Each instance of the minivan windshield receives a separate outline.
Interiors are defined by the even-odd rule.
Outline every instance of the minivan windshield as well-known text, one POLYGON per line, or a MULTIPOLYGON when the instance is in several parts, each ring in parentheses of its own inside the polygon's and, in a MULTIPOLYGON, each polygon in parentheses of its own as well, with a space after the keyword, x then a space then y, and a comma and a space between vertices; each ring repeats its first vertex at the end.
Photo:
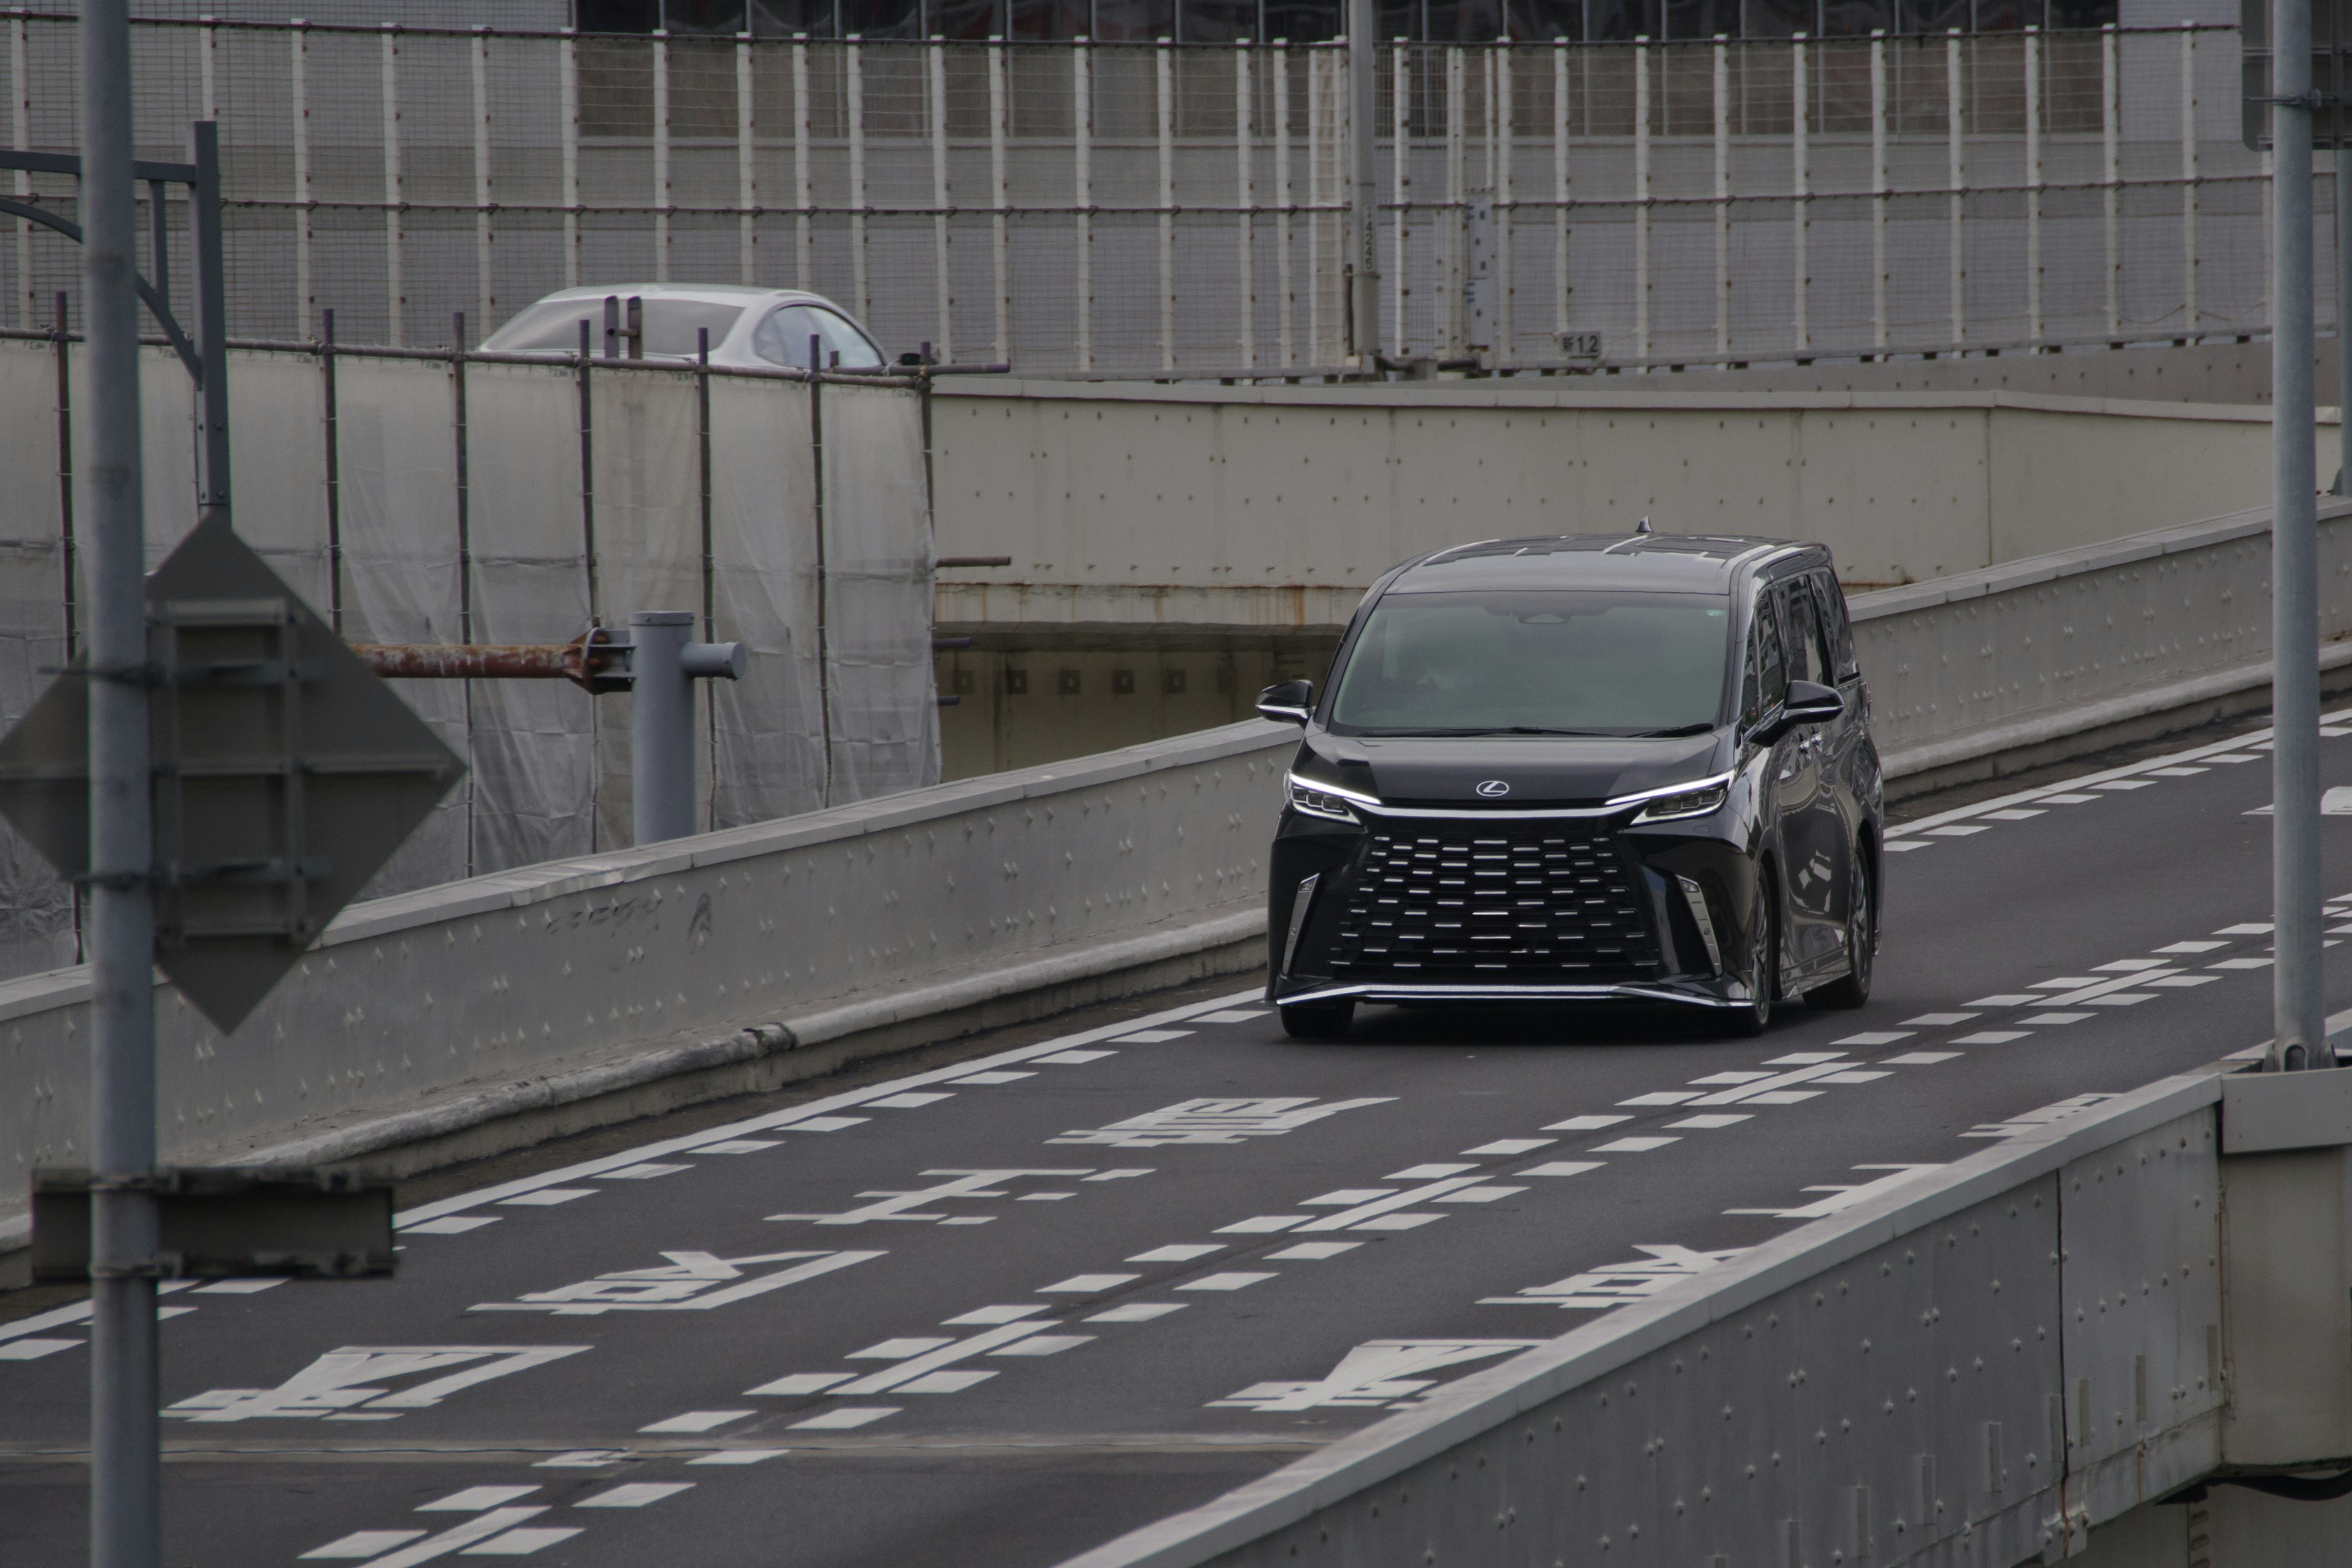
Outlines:
POLYGON ((1377 603, 1338 679, 1328 723, 1335 733, 1406 735, 1559 733, 1622 736, 1703 731, 1719 722, 1729 665, 1729 599, 1719 595, 1529 590, 1390 594, 1377 603))

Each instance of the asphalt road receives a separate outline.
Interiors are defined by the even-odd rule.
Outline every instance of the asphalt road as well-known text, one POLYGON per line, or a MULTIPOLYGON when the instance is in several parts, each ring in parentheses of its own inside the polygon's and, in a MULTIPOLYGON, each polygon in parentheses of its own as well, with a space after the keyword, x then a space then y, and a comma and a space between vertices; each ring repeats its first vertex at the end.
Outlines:
MULTIPOLYGON (((1762 1040, 1719 1040, 1680 1014, 1366 1012, 1345 1044, 1292 1044, 1252 994, 1190 994, 1181 1006, 852 1087, 750 1100, 496 1163, 472 1186, 408 1209, 396 1280, 178 1289, 163 1330, 168 1564, 211 1568, 322 1560, 391 1568, 463 1556, 530 1556, 541 1564, 1040 1565, 1231 1488, 1528 1343, 2022 1126, 2260 1042, 2269 1029, 2267 754, 2258 732, 1920 819, 1895 839, 1876 1000, 1858 1013, 1789 1008, 1762 1040)), ((70 1304, 0 1324, 0 1565, 70 1564, 85 1553, 87 1348, 70 1304)), ((2352 818, 2326 817, 2327 881, 2352 920, 2352 818)), ((2352 778, 2352 731, 2323 746, 2327 778, 2352 778)), ((2331 975, 2330 1008, 2352 1003, 2350 964, 2331 975)))

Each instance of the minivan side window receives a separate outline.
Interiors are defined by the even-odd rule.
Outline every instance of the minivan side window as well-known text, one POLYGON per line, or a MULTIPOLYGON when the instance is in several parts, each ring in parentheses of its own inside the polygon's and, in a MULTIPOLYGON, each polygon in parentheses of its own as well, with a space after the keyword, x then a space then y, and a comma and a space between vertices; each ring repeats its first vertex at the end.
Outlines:
POLYGON ((1779 625, 1771 595, 1759 595, 1756 607, 1755 622, 1758 665, 1761 685, 1759 712, 1777 707, 1784 700, 1788 677, 1779 625))
POLYGON ((1858 673, 1851 630, 1842 587, 1827 571, 1816 571, 1809 576, 1818 603, 1823 632, 1834 660, 1833 668, 1837 678, 1843 679, 1858 673))
POLYGON ((1790 651, 1790 679, 1832 685, 1835 682, 1834 666, 1824 645, 1817 603, 1804 578, 1790 584, 1787 603, 1790 613, 1789 622, 1791 640, 1790 651))

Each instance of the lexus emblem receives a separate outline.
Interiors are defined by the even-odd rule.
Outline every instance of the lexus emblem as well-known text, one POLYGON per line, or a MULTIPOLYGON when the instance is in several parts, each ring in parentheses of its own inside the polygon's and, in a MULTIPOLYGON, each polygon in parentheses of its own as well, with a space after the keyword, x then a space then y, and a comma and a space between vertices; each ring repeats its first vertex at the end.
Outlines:
POLYGON ((1507 782, 1500 780, 1486 780, 1475 785, 1475 792, 1479 796, 1486 798, 1497 798, 1507 795, 1511 789, 1507 782))

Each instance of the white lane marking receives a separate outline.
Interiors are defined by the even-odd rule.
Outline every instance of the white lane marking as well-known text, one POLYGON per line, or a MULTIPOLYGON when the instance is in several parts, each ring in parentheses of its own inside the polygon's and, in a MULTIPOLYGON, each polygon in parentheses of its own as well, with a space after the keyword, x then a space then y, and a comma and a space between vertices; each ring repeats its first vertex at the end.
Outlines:
POLYGON ((1823 1084, 1833 1085, 1854 1085, 1874 1081, 1891 1075, 1887 1072, 1876 1070, 1847 1070, 1829 1074, 1814 1081, 1823 1084))
POLYGON ((1076 1274, 1056 1283, 1038 1288, 1041 1293, 1099 1293, 1136 1280, 1142 1276, 1133 1273, 1107 1273, 1076 1274))
POLYGON ((1926 833, 1940 837, 1965 837, 1976 835, 1990 830, 1982 824, 1969 823, 1944 826, 1925 829, 1926 833))
POLYGON ((792 1424, 792 1429, 811 1430, 838 1430, 857 1428, 886 1418, 899 1412, 900 1407, 840 1407, 792 1424))
POLYGON ((790 1450, 779 1448, 735 1448, 717 1451, 688 1461, 690 1466, 748 1466, 786 1455, 790 1450))
POLYGON ((548 1511, 545 1506, 519 1506, 490 1510, 439 1534, 429 1536, 373 1560, 368 1568, 413 1568, 494 1536, 548 1511))
POLYGON ((1946 1051, 1914 1051, 1882 1059, 1882 1066, 1918 1066, 1934 1065, 1958 1058, 1963 1053, 1946 1051))
POLYGON ((2267 935, 2273 933, 2274 927, 2271 922, 2242 922, 2220 929, 2214 934, 2220 936, 2267 935))
POLYGON ((1698 1091, 1679 1090, 1675 1091, 1652 1091, 1619 1100, 1618 1105, 1632 1107, 1660 1107, 1678 1105, 1700 1098, 1698 1091))
POLYGON ((1534 1348, 1547 1342, 1521 1340, 1451 1340, 1398 1339, 1370 1341, 1349 1351, 1335 1370, 1322 1379, 1302 1382, 1268 1382, 1253 1384, 1223 1399, 1210 1402, 1210 1407, 1242 1407, 1267 1414, 1306 1411, 1318 1408, 1396 1405, 1430 1388, 1436 1380, 1426 1374, 1534 1348))
POLYGON ((1874 1031, 1856 1034, 1831 1042, 1833 1046, 1843 1047, 1875 1047, 1897 1043, 1911 1037, 1910 1031, 1874 1031))
POLYGON ((355 1531, 300 1555, 300 1560, 346 1560, 370 1558, 417 1539, 427 1533, 420 1530, 393 1530, 355 1531))
POLYGON ((2152 776, 2162 777, 2184 777, 2200 774, 2210 770, 2204 767, 2189 766, 2168 766, 2151 770, 2152 776))
POLYGON ((1355 1226, 1355 1229, 1372 1231, 1404 1231, 1435 1222, 1444 1217, 1441 1213, 1390 1213, 1364 1220, 1355 1226))
POLYGON ((986 1330, 895 1366, 861 1377, 828 1391, 835 1397, 856 1397, 888 1393, 926 1375, 947 1369, 957 1363, 996 1349, 1055 1326, 1051 1321, 1024 1321, 986 1330))
POLYGON ((1860 1064, 1840 1059, 1837 1053, 1803 1053, 1809 1056, 1826 1056, 1829 1059, 1820 1060, 1742 1086, 1738 1086, 1703 1097, 1692 1102, 1696 1107, 1727 1106, 1747 1103, 1790 1103, 1772 1096, 1842 1070, 1850 1070, 1860 1064))
POLYGON ((578 1527, 529 1527, 509 1530, 465 1550, 462 1554, 469 1556, 520 1556, 529 1555, 583 1533, 578 1527))
POLYGON ((1394 1195, 1395 1188, 1350 1188, 1340 1189, 1314 1197, 1299 1200, 1303 1205, 1348 1207, 1394 1195))
POLYGON ((78 1339, 56 1339, 26 1337, 0 1342, 0 1361, 29 1361, 83 1345, 88 1342, 78 1339))
MULTIPOLYGON (((1051 1335, 1041 1334, 1026 1338, 987 1353, 996 1357, 1041 1357, 1053 1355, 1095 1341, 1096 1336, 1080 1334, 1051 1335)), ((933 1376, 973 1376, 970 1373, 945 1373, 933 1376)))
POLYGON ((1033 1059, 1042 1064, 1066 1065, 1084 1065, 1119 1054, 1110 1050, 1066 1050, 1033 1059))
POLYGON ((1685 1130, 1717 1130, 1753 1119, 1752 1113, 1703 1113, 1684 1118, 1665 1124, 1669 1129, 1685 1130))
POLYGON ((1795 1067, 1816 1065, 1835 1060, 1844 1053, 1837 1051, 1802 1051, 1790 1053, 1766 1060, 1765 1066, 1795 1067))
MULTIPOLYGON (((453 1215, 427 1219, 400 1226, 403 1234, 457 1235, 498 1223, 499 1216, 453 1215)), ((482 1201, 506 1201, 495 1199, 482 1201)))
POLYGON ((2260 756, 2231 752, 2208 755, 2203 760, 2209 763, 2232 764, 2242 763, 2261 761, 2260 756))
POLYGON ((1905 853, 1930 847, 1933 841, 1926 838, 1890 838, 1881 847, 1884 851, 1889 853, 1905 853))
POLYGON ((1124 1148, 1152 1148, 1172 1145, 1233 1145, 1247 1138, 1282 1135, 1342 1111, 1394 1102, 1394 1097, 1376 1097, 1318 1103, 1310 1097, 1279 1098, 1211 1098, 1192 1100, 1127 1119, 1100 1129, 1070 1131, 1047 1142, 1055 1144, 1101 1144, 1124 1148))
POLYGON ((853 1374, 845 1373, 788 1374, 745 1390, 746 1396, 792 1396, 819 1394, 849 1380, 853 1374))
POLYGON ((1153 1168, 1128 1168, 1108 1170, 1082 1178, 1087 1183, 1101 1183, 1141 1177, 1153 1173, 1153 1168))
POLYGON ((993 1370, 966 1370, 935 1371, 898 1385, 893 1392, 902 1394, 949 1394, 963 1392, 997 1375, 993 1370))
POLYGON ((1223 1009, 1216 1012, 1200 1015, 1191 1021, 1201 1023, 1230 1024, 1263 1018, 1268 1016, 1265 1008, 1253 1009, 1223 1009))
POLYGON ((2219 941, 2203 940, 2178 942, 2154 950, 2158 954, 2194 954, 2218 950, 2230 944, 2219 941))
POLYGON ((2035 797, 2042 805, 2075 805, 2091 803, 2106 797, 2083 793, 2073 793, 2057 794, 2035 797))
MULTIPOLYGON (((672 1433, 702 1433, 748 1417, 757 1413, 751 1410, 701 1410, 686 1412, 651 1423, 638 1428, 639 1432, 649 1434, 672 1433)), ((585 1503, 574 1506, 591 1506, 585 1503)))
POLYGON ((1015 1200, 1022 1202, 1056 1202, 1067 1200, 1076 1196, 1074 1193, 1061 1192, 1022 1194, 1015 1200))
POLYGON ((845 1130, 866 1123, 871 1119, 864 1117, 830 1115, 814 1117, 793 1124, 791 1131, 803 1131, 827 1132, 845 1130))
MULTIPOLYGON (((705 1146, 772 1131, 835 1130, 856 1123, 856 1119, 831 1115, 898 1092, 939 1084, 969 1081, 973 1071, 998 1068, 1106 1040, 1139 1028, 1184 1021, 1259 996, 1252 990, 1206 1001, 1195 1002, 1140 1019, 1132 1019, 1016 1048, 980 1060, 937 1068, 843 1092, 805 1104, 646 1145, 404 1210, 395 1220, 404 1230, 416 1230, 421 1225, 528 1191, 582 1183, 613 1170, 669 1155, 698 1152, 705 1146)), ((437 1227, 425 1234, 456 1234, 437 1227)))
POLYGON ((223 1294, 244 1295, 256 1294, 284 1283, 284 1278, 266 1279, 223 1279, 195 1287, 194 1294, 223 1294))
POLYGON ((692 1489, 693 1483, 662 1483, 643 1482, 624 1484, 574 1503, 574 1508, 639 1508, 692 1489))
POLYGON ((771 1222, 805 1221, 824 1226, 841 1226, 882 1222, 937 1223, 951 1218, 948 1213, 929 1206, 951 1200, 984 1200, 1010 1196, 1010 1184, 1023 1179, 1078 1178, 1089 1174, 1089 1168, 941 1168, 921 1171, 922 1176, 949 1178, 926 1188, 862 1192, 856 1196, 877 1200, 852 1209, 830 1214, 790 1213, 766 1215, 771 1222))
POLYGON ((1352 1207, 1333 1215, 1318 1217, 1297 1228, 1301 1234, 1341 1230, 1367 1225, 1373 1219, 1436 1197, 1444 1194, 1472 1186, 1478 1181, 1478 1177, 1453 1177, 1431 1183, 1352 1207))
POLYGON ((2273 963, 2273 958, 2247 956, 2226 959, 2209 965, 2210 969, 2237 971, 2258 969, 2269 967, 2273 963))
POLYGON ((525 1206, 554 1206, 583 1197, 594 1195, 599 1189, 586 1188, 547 1188, 533 1193, 524 1194, 499 1201, 505 1205, 525 1206))
POLYGON ((1595 1147, 1589 1152, 1604 1153, 1645 1152, 1681 1141, 1675 1137, 1653 1136, 1632 1136, 1619 1139, 1595 1147))
POLYGON ((908 1091, 868 1102, 870 1107, 876 1109, 919 1109, 955 1097, 951 1090, 908 1091))
MULTIPOLYGON (((1430 1180, 1465 1173, 1478 1168, 1473 1163, 1433 1163, 1418 1164, 1388 1173, 1385 1180, 1430 1180)), ((1614 1116, 1596 1119, 1602 1125, 1632 1119, 1628 1117, 1614 1116)))
POLYGON ((2155 958, 2133 958, 2107 962, 2093 966, 2100 972, 2136 973, 2169 967, 2166 960, 2155 958))
POLYGON ((613 1449, 585 1449, 570 1451, 536 1462, 532 1468, 592 1468, 606 1467, 631 1457, 627 1450, 613 1449))
POLYGON ((1321 1241, 1299 1243, 1268 1254, 1268 1260, 1324 1260, 1360 1247, 1363 1243, 1352 1241, 1321 1241))
MULTIPOLYGON (((996 1086, 1017 1081, 1036 1076, 1033 1070, 984 1070, 965 1073, 947 1080, 957 1085, 996 1086)), ((1132 1039, 1138 1037, 1129 1036, 1124 1037, 1132 1039)))
POLYGON ((1633 1120, 1630 1115, 1614 1114, 1575 1115, 1563 1121, 1545 1125, 1543 1131, 1594 1131, 1633 1120))
POLYGON ((1997 1045, 2009 1043, 2027 1037, 2032 1031, 2011 1030, 1979 1031, 1956 1039, 1949 1043, 1959 1046, 1997 1045))
POLYGON ((1437 1197, 1434 1201, 1448 1204, 1483 1204, 1522 1194, 1528 1190, 1524 1187, 1512 1185, 1482 1185, 1466 1188, 1437 1197))
POLYGON ((1922 1173, 1945 1169, 1940 1163, 1900 1165, 1867 1164, 1853 1166, 1856 1171, 1881 1171, 1888 1173, 1867 1182, 1847 1185, 1812 1184, 1800 1190, 1828 1194, 1810 1204, 1780 1209, 1739 1208, 1724 1210, 1726 1215, 1770 1217, 1787 1220, 1810 1220, 1832 1215, 1912 1180, 1922 1173))
POLYGON ((2024 821, 2047 814, 2045 810, 2039 808, 2008 808, 1985 814, 1989 820, 2006 822, 2024 821))
POLYGON ((2178 974, 2158 978, 2149 982, 2152 985, 2168 988, 2192 988, 2218 981, 2221 977, 2214 974, 2178 974))
POLYGON ((1579 1174, 1591 1170, 1602 1168, 1606 1162, 1590 1161, 1547 1162, 1515 1173, 1519 1176, 1564 1177, 1579 1174))
MULTIPOLYGON (((2089 1000, 2091 1005, 2116 1007, 2132 1005, 2156 999, 2155 994, 2151 992, 2135 992, 2120 991, 2107 994, 2089 1000)), ((2159 981, 2151 984, 2163 984, 2159 981)))
POLYGON ((2096 1015, 2089 1012, 2044 1012, 2028 1016, 2016 1021, 2028 1026, 2062 1026, 2087 1020, 2096 1015))
POLYGON ((2094 975, 2078 975, 2074 976, 2062 976, 2033 983, 2036 989, 2045 991, 2064 991, 2102 983, 2100 977, 2094 975))
POLYGON ((1087 1317, 1084 1321, 1089 1322, 1121 1323, 1150 1321, 1183 1309, 1186 1303, 1134 1302, 1122 1304, 1087 1317))
POLYGON ((1999 1008, 2037 1004, 2046 999, 2041 995, 2026 994, 2000 994, 1978 999, 1969 1005, 1979 1008, 1999 1008))
POLYGON ((2117 792, 2129 791, 2153 786, 2153 779, 2110 779, 2092 786, 2097 789, 2117 792))
POLYGON ((896 1361, 907 1359, 952 1342, 951 1337, 904 1337, 887 1340, 856 1352, 849 1352, 844 1359, 852 1360, 868 1359, 896 1361))
POLYGON ((1751 1249, 1742 1247, 1701 1252, 1675 1245, 1636 1244, 1635 1250, 1645 1257, 1606 1266, 1547 1284, 1527 1288, 1511 1296, 1482 1299, 1478 1304, 1548 1306, 1561 1309, 1608 1310, 1655 1295, 1679 1280, 1711 1270, 1751 1249))
POLYGON ((1138 1263, 1177 1262, 1189 1261, 1226 1249, 1222 1244, 1171 1244, 1129 1257, 1125 1261, 1138 1263))
POLYGON ((1310 1217, 1303 1215, 1260 1215, 1216 1227, 1216 1233, 1239 1235, 1273 1234, 1286 1230, 1310 1217))
POLYGON ((1696 1085, 1713 1086, 1732 1086, 1755 1082, 1773 1076, 1764 1071, 1719 1071, 1689 1081, 1696 1085))
POLYGON ((416 1511, 445 1511, 480 1512, 509 1503, 541 1489, 536 1486, 478 1486, 467 1488, 440 1499, 419 1505, 416 1511))
POLYGON ((184 1398, 163 1411, 165 1416, 209 1424, 236 1423, 252 1419, 330 1417, 364 1406, 380 1418, 391 1419, 393 1413, 435 1406, 446 1397, 471 1387, 585 1352, 588 1346, 439 1345, 380 1347, 347 1346, 322 1354, 275 1388, 221 1388, 184 1398), (385 1384, 429 1373, 445 1374, 394 1393, 385 1384))
POLYGON ((2063 1007, 2077 1005, 2125 991, 2132 987, 2149 984, 2159 975, 2179 973, 2176 970, 2158 970, 2109 977, 2095 984, 2045 997, 2046 1005, 2063 1007))
POLYGON ((1762 1091, 1745 1098, 1740 1103, 1780 1105, 1790 1105, 1801 1103, 1813 1098, 1819 1098, 1823 1091, 1816 1089, 1779 1089, 1762 1091))
POLYGON ((1528 1153, 1559 1142, 1555 1139, 1540 1138, 1499 1139, 1462 1152, 1466 1154, 1483 1156, 1507 1156, 1528 1153))
POLYGON ((474 1304, 470 1311, 544 1311, 566 1316, 600 1315, 608 1311, 704 1311, 729 1305, 886 1255, 880 1251, 789 1251, 722 1258, 702 1250, 663 1251, 669 1264, 637 1269, 610 1271, 593 1279, 550 1290, 527 1293, 515 1301, 474 1304), (769 1274, 745 1277, 745 1266, 807 1259, 769 1274))
POLYGON ((1968 1012, 1930 1012, 1904 1021, 1906 1026, 1931 1027, 1948 1026, 1972 1021, 1979 1015, 1968 1012))
POLYGON ((2051 1123, 2067 1118, 2113 1097, 2103 1093, 2092 1093, 2072 1097, 2020 1115, 2004 1121, 1979 1125, 1959 1136, 1977 1139, 1999 1139, 2035 1131, 2051 1123))
POLYGON ((650 1180, 692 1169, 690 1164, 648 1163, 636 1164, 604 1173, 604 1179, 639 1180, 650 1180))
POLYGON ((1148 1029, 1116 1037, 1118 1044, 1155 1044, 1190 1037, 1194 1031, 1187 1029, 1148 1029))

